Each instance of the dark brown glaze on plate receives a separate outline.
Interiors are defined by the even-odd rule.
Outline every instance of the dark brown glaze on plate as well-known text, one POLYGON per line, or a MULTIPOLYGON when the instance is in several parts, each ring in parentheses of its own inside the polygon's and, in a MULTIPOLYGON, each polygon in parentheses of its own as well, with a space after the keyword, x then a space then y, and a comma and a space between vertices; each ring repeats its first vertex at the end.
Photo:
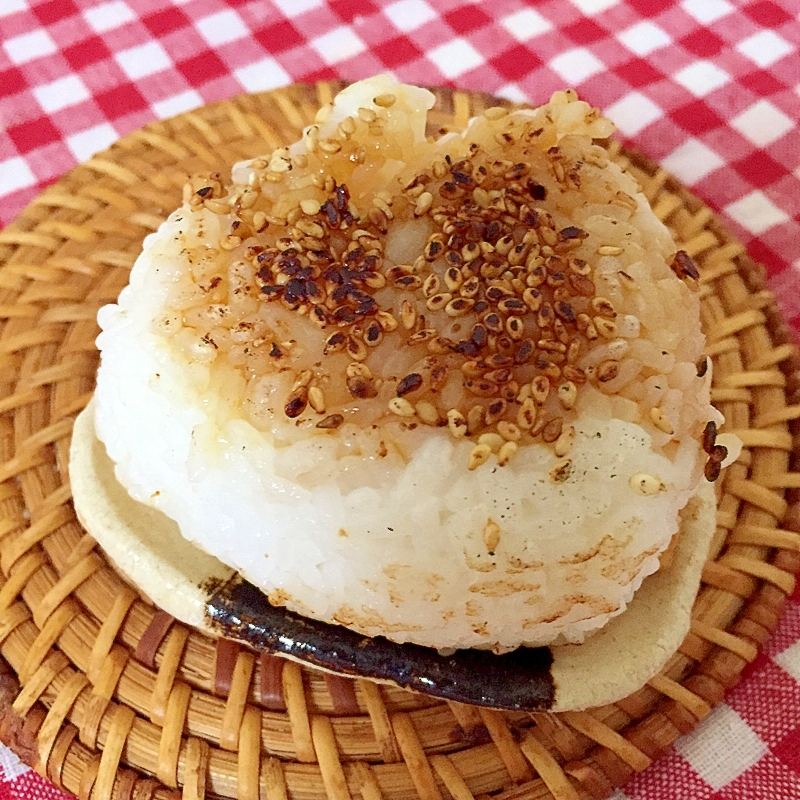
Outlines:
POLYGON ((269 603, 265 595, 253 585, 237 576, 217 587, 209 587, 206 614, 221 635, 247 644, 261 652, 278 653, 339 674, 392 682, 404 688, 462 703, 509 710, 543 711, 553 707, 555 688, 551 672, 553 657, 550 648, 520 648, 504 655, 496 655, 490 651, 465 649, 444 656, 434 649, 412 644, 399 644, 380 637, 367 637, 343 627, 313 620, 269 603))

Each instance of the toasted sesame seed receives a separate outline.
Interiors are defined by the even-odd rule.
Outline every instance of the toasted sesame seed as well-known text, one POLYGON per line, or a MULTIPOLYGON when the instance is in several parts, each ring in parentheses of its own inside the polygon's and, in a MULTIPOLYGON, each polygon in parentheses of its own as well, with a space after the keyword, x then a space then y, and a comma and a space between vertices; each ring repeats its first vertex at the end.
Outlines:
POLYGON ((414 216, 418 217, 426 214, 431 207, 433 202, 433 195, 429 192, 425 191, 417 197, 414 210, 414 216))
POLYGON ((308 400, 308 390, 304 385, 289 394, 284 407, 284 412, 286 416, 293 419, 299 416, 306 408, 308 400))
POLYGON ((594 330, 600 333, 605 338, 610 339, 616 336, 618 328, 616 322, 600 316, 598 315, 592 319, 594 330))
POLYGON ((538 312, 543 304, 543 296, 538 290, 532 287, 528 287, 523 291, 522 299, 526 306, 534 312, 538 312))
POLYGON ((290 160, 278 157, 273 157, 269 164, 269 170, 274 173, 280 174, 288 171, 293 167, 290 160))
POLYGON ((501 333, 504 329, 504 324, 502 318, 498 314, 493 311, 488 311, 481 319, 482 323, 490 333, 501 333))
POLYGON ((578 385, 584 384, 587 380, 585 371, 570 364, 562 365, 562 373, 564 378, 578 385))
POLYGON ((259 233, 266 229, 268 225, 268 221, 266 213, 262 211, 256 211, 253 216, 253 227, 257 233, 259 233))
POLYGON ((438 335, 436 330, 431 328, 425 328, 415 333, 409 337, 408 341, 410 344, 425 343, 429 342, 438 335))
MULTIPOLYGON (((476 143, 465 158, 437 162, 407 183, 399 200, 392 205, 392 192, 382 191, 359 203, 369 210, 359 217, 344 183, 336 183, 324 167, 296 193, 292 206, 287 195, 274 204, 288 228, 271 228, 262 248, 249 238, 268 220, 266 212, 245 208, 258 195, 271 215, 272 202, 255 188, 243 202, 240 189, 228 190, 214 183, 208 199, 232 205, 242 227, 229 232, 242 240, 243 259, 259 272, 254 291, 298 314, 307 314, 328 336, 327 354, 346 347, 353 364, 363 365, 362 353, 402 326, 397 344, 424 344, 384 389, 391 398, 407 370, 425 378, 413 404, 418 423, 443 426, 446 408, 437 392, 460 388, 468 394, 461 415, 467 433, 477 440, 485 431, 517 443, 552 434, 557 423, 563 436, 583 383, 589 378, 599 387, 612 376, 595 366, 584 373, 577 365, 600 336, 604 345, 623 332, 628 339, 633 329, 625 322, 616 330, 613 307, 595 283, 593 266, 563 246, 585 242, 581 230, 537 207, 546 188, 525 179, 530 165, 498 160, 495 165, 476 143), (423 252, 400 269, 383 257, 392 213, 410 219, 415 211, 431 219, 423 252), (437 198, 441 183, 450 183, 459 206, 437 198), (408 300, 389 300, 380 290, 384 285, 397 287, 408 300), (433 370, 442 366, 440 378, 434 387, 433 370), (536 395, 533 384, 522 380, 541 379, 536 395), (508 359, 508 364, 488 362, 495 357, 508 359)), ((351 129, 359 137, 386 121, 386 113, 367 102, 366 115, 351 117, 332 138, 351 156, 361 143, 340 138, 351 129)), ((567 181, 578 169, 565 152, 558 153, 567 181)), ((501 123, 489 127, 517 138, 520 132, 501 123)), ((620 362, 624 354, 612 352, 604 359, 620 362)), ((288 150, 275 153, 275 158, 290 159, 288 150)), ((330 403, 332 388, 323 384, 330 403)))
POLYGON ((395 397, 389 400, 388 405, 389 410, 394 414, 401 417, 412 417, 416 414, 414 407, 407 399, 400 397, 395 397))
POLYGON ((375 111, 369 108, 361 107, 357 112, 360 119, 368 124, 373 123, 377 120, 377 115, 375 111))
POLYGON ((446 307, 447 305, 453 298, 452 293, 447 292, 435 294, 427 299, 426 306, 430 311, 438 311, 446 307))
POLYGON ((437 273, 432 273, 427 276, 422 285, 423 293, 426 298, 431 298, 439 292, 440 288, 440 279, 437 273))
POLYGON ((501 238, 495 245, 495 251, 504 256, 508 254, 514 246, 515 244, 513 237, 508 235, 501 238))
POLYGON ((468 462, 468 469, 471 471, 486 463, 486 462, 491 454, 491 448, 485 444, 478 444, 470 451, 468 462))
POLYGON ((442 254, 444 246, 443 241, 432 237, 426 244, 424 248, 423 255, 426 261, 432 262, 433 261, 442 254))
POLYGON ((368 379, 372 379, 373 375, 369 367, 362 362, 351 362, 347 364, 345 372, 347 377, 362 377, 368 379))
MULTIPOLYGON (((298 206, 289 210, 287 217, 287 221, 290 225, 294 225, 303 215, 302 211, 298 206)), ((290 243, 289 246, 293 246, 290 243)))
POLYGON ((318 145, 319 149, 328 154, 334 154, 340 151, 342 147, 341 143, 338 141, 330 139, 319 140, 318 145))
POLYGON ((456 267, 449 267, 444 274, 444 278, 445 284, 450 291, 453 292, 457 291, 463 283, 463 276, 460 269, 456 267))
POLYGON ((229 235, 222 238, 219 242, 220 249, 227 251, 232 251, 242 244, 242 240, 240 236, 229 235))
POLYGON ((669 263, 672 270, 681 279, 689 278, 695 281, 699 279, 700 274, 695 264, 687 252, 683 250, 679 250, 674 255, 669 263))
POLYGON ((325 234, 324 228, 319 224, 308 219, 302 218, 297 220, 295 224, 299 230, 315 239, 322 239, 325 234))
POLYGON ((325 355, 343 350, 347 343, 347 337, 341 332, 336 332, 329 337, 326 341, 325 346, 323 351, 325 355))
MULTIPOLYGON (((375 273, 370 273, 362 279, 365 285, 373 289, 380 289, 384 287, 386 283, 385 277, 382 273, 374 272, 375 273)), ((387 330, 387 329, 382 323, 383 330, 387 330)), ((383 312, 376 312, 379 314, 383 312)))
POLYGON ((597 248, 596 253, 601 256, 616 256, 621 255, 624 251, 623 247, 608 245, 604 245, 597 248))
POLYGON ((523 321, 520 317, 514 316, 507 317, 505 324, 505 329, 508 334, 513 340, 518 341, 524 337, 525 333, 525 326, 523 321))
POLYGON ((377 96, 373 99, 374 105, 381 107, 386 108, 390 107, 395 104, 397 97, 393 94, 389 93, 385 93, 377 96))
POLYGON ((579 313, 576 318, 576 325, 579 331, 581 331, 589 341, 593 341, 597 339, 599 335, 592 319, 586 313, 579 313))
POLYGON ((324 419, 317 423, 315 427, 319 429, 334 429, 339 427, 344 422, 344 417, 340 414, 333 414, 324 418, 324 419))
POLYGON ((321 414, 325 413, 326 406, 324 393, 320 387, 316 386, 311 386, 308 391, 308 401, 313 410, 321 414))
POLYGON ((674 435, 674 428, 667 416, 660 408, 654 407, 650 409, 650 418, 656 428, 669 435, 674 435))
POLYGON ((319 128, 313 125, 306 128, 303 134, 303 142, 309 152, 313 152, 316 148, 318 139, 319 128))
POLYGON ((360 376, 346 378, 346 386, 352 397, 360 399, 372 398, 377 396, 377 388, 374 382, 370 379, 360 376))
POLYGON ((636 473, 630 477, 629 482, 630 488, 637 493, 644 496, 653 496, 658 494, 666 489, 665 484, 658 478, 647 473, 636 473))
POLYGON ((384 332, 390 332, 396 330, 398 326, 397 319, 388 311, 381 310, 375 313, 375 318, 384 332))
POLYGON ((539 231, 539 235, 546 245, 552 247, 557 244, 558 240, 557 235, 555 231, 552 227, 544 227, 539 231))
POLYGON ((557 456, 565 456, 571 449, 574 443, 576 432, 574 426, 570 425, 562 431, 554 443, 554 451, 557 456))
POLYGON ((626 272, 620 270, 616 273, 619 277, 621 285, 630 289, 638 288, 636 281, 633 277, 626 272))
POLYGON ((628 194, 622 191, 617 191, 614 198, 611 202, 616 205, 618 205, 631 211, 632 212, 636 212, 638 208, 638 204, 634 198, 628 194))
POLYGON ((531 430, 536 422, 538 412, 535 403, 531 397, 527 397, 522 402, 517 414, 517 424, 520 429, 527 430, 531 430))
POLYGON ((499 395, 499 389, 498 385, 488 380, 477 378, 479 379, 469 379, 464 381, 463 386, 469 393, 478 397, 487 398, 495 397, 499 395))
POLYGON ((508 355, 501 353, 495 353, 484 359, 487 366, 493 369, 504 367, 510 367, 514 360, 508 355))
POLYGON ((259 196, 257 192, 245 190, 238 201, 242 209, 248 209, 253 207, 258 200, 259 196))
POLYGON ((421 388, 423 384, 422 376, 418 373, 414 372, 406 375, 399 381, 396 390, 397 397, 402 397, 421 388))
POLYGON ((477 378, 482 376, 486 369, 485 362, 480 362, 475 359, 470 359, 470 360, 463 362, 460 367, 461 372, 468 378, 477 378))
POLYGON ((436 336, 428 341, 427 346, 429 352, 436 355, 443 355, 451 353, 455 347, 455 342, 448 338, 443 336, 436 336))
POLYGON ((605 318, 613 319, 618 315, 611 301, 604 297, 596 296, 591 299, 589 304, 594 316, 595 314, 605 318))
POLYGON ((481 187, 476 187, 472 193, 473 200, 480 208, 488 208, 490 204, 490 198, 488 192, 481 187))
POLYGON ((518 450, 518 444, 514 441, 506 441, 501 447, 497 454, 498 466, 502 467, 507 465, 511 459, 515 455, 518 450))
POLYGON ((492 426, 496 422, 502 418, 506 411, 507 407, 507 402, 502 398, 491 401, 486 407, 485 414, 485 424, 488 426, 492 426))
POLYGON ((438 159, 432 163, 431 169, 434 177, 440 179, 444 177, 448 172, 447 167, 444 161, 440 159, 438 159))
POLYGON ((521 438, 522 432, 519 426, 506 420, 502 420, 497 423, 497 428, 498 432, 505 440, 518 442, 521 438))
POLYGON ((365 360, 368 354, 367 348, 363 341, 352 336, 349 336, 347 342, 346 349, 349 356, 357 361, 361 361, 365 360))
POLYGON ((591 297, 594 293, 596 288, 594 283, 591 279, 584 275, 572 273, 568 276, 568 281, 571 288, 576 294, 585 297, 591 297))
POLYGON ((472 276, 463 283, 459 289, 459 293, 462 297, 473 298, 478 295, 481 287, 480 279, 476 276, 472 276))
POLYGON ((298 374, 293 383, 291 390, 293 392, 302 387, 306 387, 310 384, 313 374, 311 370, 303 370, 298 374))
POLYGON ((466 436, 467 432, 467 421, 463 414, 456 409, 451 409, 447 411, 447 423, 449 431, 454 437, 459 438, 466 436))
POLYGON ((704 476, 708 482, 715 482, 721 473, 722 462, 711 458, 709 458, 704 467, 704 476))
POLYGON ((348 138, 354 134, 357 128, 355 120, 351 117, 347 117, 340 122, 337 128, 337 131, 342 138, 348 138))
POLYGON ((603 383, 607 382, 616 378, 619 373, 620 364, 619 361, 612 359, 608 359, 603 361, 597 366, 596 373, 597 380, 603 383))
POLYGON ((415 407, 416 413, 422 422, 431 426, 436 426, 439 424, 440 420, 438 412, 436 408, 432 403, 425 401, 419 401, 415 407))
POLYGON ((571 381, 567 381, 559 386, 557 390, 557 396, 562 406, 567 410, 572 409, 577 399, 577 387, 575 383, 571 381))
POLYGON ((561 436, 563 425, 563 417, 556 417, 548 420, 544 425, 542 431, 542 437, 545 442, 549 443, 553 443, 561 436))
POLYGON ((364 333, 364 341, 367 346, 371 347, 375 347, 379 345, 383 339, 383 330, 377 319, 373 319, 368 324, 364 333))
POLYGON ((545 376, 536 376, 531 383, 531 395, 536 404, 543 405, 546 401, 550 391, 550 382, 545 376))
POLYGON ((482 427, 484 420, 484 408, 481 404, 476 404, 469 409, 467 416, 467 425, 469 435, 474 435, 482 427))
POLYGON ((416 323, 417 315, 416 309, 410 301, 404 300, 401 305, 401 320, 403 327, 407 330, 413 329, 416 323))
POLYGON ((449 316, 455 318, 465 315, 473 308, 475 300, 467 298, 459 297, 450 300, 445 307, 445 313, 449 316))

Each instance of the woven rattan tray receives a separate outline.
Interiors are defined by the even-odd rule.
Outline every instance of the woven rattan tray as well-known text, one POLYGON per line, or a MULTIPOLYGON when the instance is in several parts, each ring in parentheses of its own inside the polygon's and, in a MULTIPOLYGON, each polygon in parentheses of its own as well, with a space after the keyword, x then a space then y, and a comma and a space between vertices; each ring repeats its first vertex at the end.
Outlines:
MULTIPOLYGON (((67 459, 73 419, 91 397, 96 366, 96 312, 122 289, 142 240, 179 201, 188 174, 214 171, 292 140, 339 87, 322 83, 241 97, 145 127, 74 170, 40 196, 0 236, 0 737, 53 782, 82 798, 238 797, 242 800, 350 800, 447 800, 605 797, 696 725, 724 695, 769 636, 800 565, 800 521, 793 505, 800 480, 793 436, 798 363, 760 269, 716 222, 711 211, 650 162, 625 155, 656 211, 701 269, 704 326, 715 366, 713 398, 744 443, 743 456, 727 472, 719 488, 717 535, 695 607, 691 632, 664 672, 622 702, 580 713, 542 714, 491 711, 440 701, 362 680, 350 681, 211 639, 158 612, 124 583, 76 520, 70 502, 67 459)), ((492 102, 484 96, 441 90, 432 126, 461 125, 492 102)))

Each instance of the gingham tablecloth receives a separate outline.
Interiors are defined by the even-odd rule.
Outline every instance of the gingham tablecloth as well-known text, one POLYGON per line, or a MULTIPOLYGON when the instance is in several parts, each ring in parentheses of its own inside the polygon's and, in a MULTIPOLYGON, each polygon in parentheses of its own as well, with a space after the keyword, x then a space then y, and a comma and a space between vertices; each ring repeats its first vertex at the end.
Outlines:
MULTIPOLYGON (((616 121, 621 138, 657 160, 707 202, 767 268, 771 287, 795 331, 800 333, 800 9, 799 0, 685 0, 676 4, 642 0, 554 0, 530 4, 517 0, 467 3, 460 0, 107 0, 0 0, 0 225, 8 223, 43 188, 79 162, 146 123, 246 91, 259 91, 293 82, 337 78, 353 80, 387 69, 404 81, 481 90, 520 101, 541 103, 556 89, 572 86, 616 121)), ((694 732, 615 796, 616 800, 800 799, 800 592, 788 604, 779 629, 742 681, 694 732)), ((0 798, 61 798, 61 793, 0 748, 0 798)))

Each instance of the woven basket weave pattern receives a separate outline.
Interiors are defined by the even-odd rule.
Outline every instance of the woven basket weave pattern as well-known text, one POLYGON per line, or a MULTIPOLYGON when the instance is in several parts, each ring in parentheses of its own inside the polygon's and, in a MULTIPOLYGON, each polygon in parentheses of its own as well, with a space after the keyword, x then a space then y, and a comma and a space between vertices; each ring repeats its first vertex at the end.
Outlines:
MULTIPOLYGON (((793 456, 793 421, 800 416, 800 406, 791 403, 798 385, 796 356, 759 270, 704 206, 649 162, 617 153, 639 179, 656 212, 700 267, 703 323, 714 364, 713 399, 746 447, 718 487, 718 529, 694 611, 691 633, 661 674, 625 701, 591 711, 556 714, 500 712, 444 702, 363 680, 339 678, 205 636, 160 613, 124 583, 74 517, 67 478, 72 420, 91 398, 96 367, 97 309, 117 298, 144 238, 180 201, 182 187, 189 173, 226 172, 232 162, 290 142, 339 87, 324 83, 238 98, 148 126, 77 168, 40 196, 0 237, 0 696, 0 735, 41 772, 79 798, 265 797, 271 800, 406 800, 473 800, 487 794, 511 799, 605 797, 705 717, 770 635, 800 564, 794 497, 800 482, 793 456)), ((484 96, 441 90, 431 129, 460 125, 493 102, 484 96)))

